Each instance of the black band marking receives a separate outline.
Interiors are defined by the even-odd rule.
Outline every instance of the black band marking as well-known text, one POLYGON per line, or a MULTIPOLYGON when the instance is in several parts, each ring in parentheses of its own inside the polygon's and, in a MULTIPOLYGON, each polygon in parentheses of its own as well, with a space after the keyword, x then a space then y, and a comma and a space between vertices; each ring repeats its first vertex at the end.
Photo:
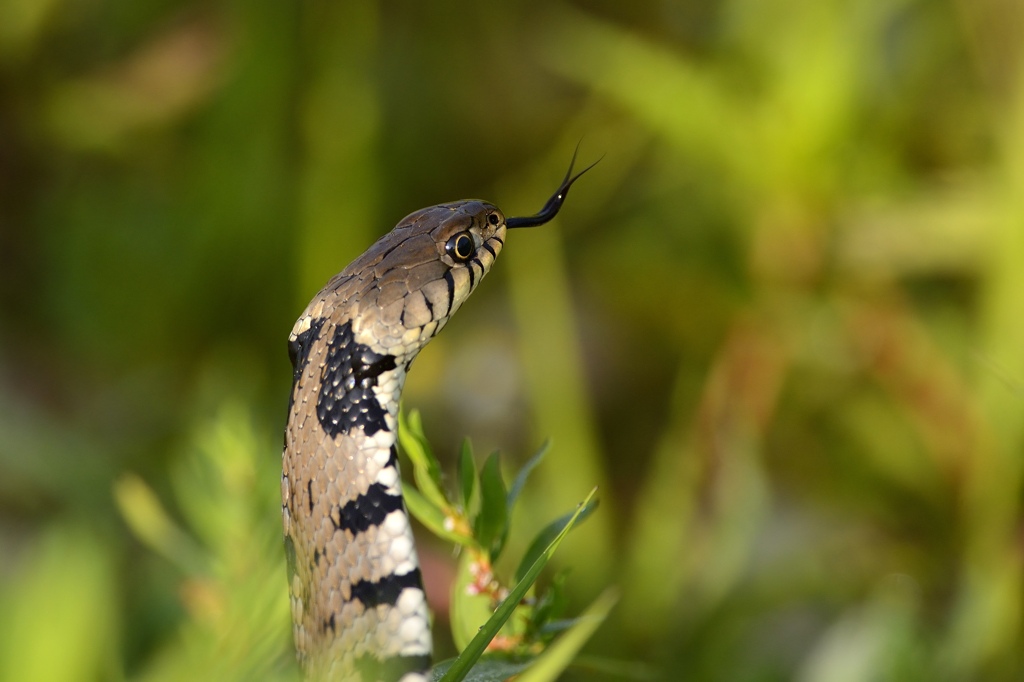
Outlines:
POLYGON ((373 483, 368 489, 366 493, 358 496, 344 505, 337 507, 332 512, 331 517, 336 530, 348 530, 354 534, 366 531, 369 527, 381 525, 388 514, 403 509, 402 497, 398 495, 392 495, 387 492, 387 488, 379 483, 373 483))
POLYGON ((316 339, 326 320, 325 318, 314 318, 310 323, 310 327, 298 335, 295 340, 290 340, 288 346, 289 357, 292 363, 293 369, 293 381, 298 381, 307 362, 310 349, 313 343, 316 339))
POLYGON ((351 587, 351 594, 353 600, 358 599, 368 609, 383 604, 394 606, 403 590, 409 588, 417 588, 422 590, 422 577, 418 567, 403 575, 392 574, 386 575, 376 582, 363 580, 353 583, 351 587))
POLYGON ((486 242, 484 242, 481 246, 491 254, 493 259, 496 259, 497 255, 497 254, 491 246, 486 242))
POLYGON ((420 292, 421 296, 424 300, 427 309, 429 313, 432 321, 434 317, 433 305, 428 296, 420 292))
POLYGON ((404 674, 417 672, 425 674, 429 671, 431 660, 429 655, 414 655, 396 656, 381 660, 368 655, 357 657, 355 666, 357 671, 362 675, 361 679, 374 680, 384 680, 388 682, 398 681, 404 674))
MULTIPOLYGON (((471 291, 474 287, 476 277, 475 276, 475 271, 472 265, 472 261, 466 264, 466 269, 468 273, 469 277, 469 287, 471 291)), ((475 257, 473 260, 476 260, 475 257)))
MULTIPOLYGON (((474 263, 480 267, 480 278, 482 279, 485 273, 485 269, 483 264, 479 257, 475 256, 469 263, 468 265, 472 273, 473 271, 472 266, 474 263)), ((473 288, 472 281, 471 277, 471 289, 473 288)))
POLYGON ((332 438, 361 426, 368 437, 382 430, 386 430, 385 411, 372 390, 381 374, 396 369, 395 356, 376 353, 366 345, 355 342, 350 321, 336 327, 328 346, 327 360, 321 372, 321 388, 317 397, 317 415, 322 428, 332 438))
POLYGON ((449 315, 454 304, 455 286, 454 278, 450 269, 444 273, 443 276, 447 284, 448 290, 448 304, 447 311, 449 315))
POLYGON ((326 318, 314 318, 311 322, 309 328, 297 336, 295 340, 290 340, 288 344, 288 352, 293 368, 293 386, 289 401, 289 414, 291 411, 294 399, 295 388, 307 364, 310 350, 317 339, 322 328, 326 321, 326 318))

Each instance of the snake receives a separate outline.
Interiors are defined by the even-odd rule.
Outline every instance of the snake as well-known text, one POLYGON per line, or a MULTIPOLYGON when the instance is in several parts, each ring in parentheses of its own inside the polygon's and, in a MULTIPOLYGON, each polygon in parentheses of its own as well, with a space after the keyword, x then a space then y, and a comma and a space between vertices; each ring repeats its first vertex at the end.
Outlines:
POLYGON ((493 204, 479 200, 464 200, 424 208, 405 217, 333 278, 315 295, 291 329, 288 345, 293 374, 282 460, 281 498, 294 641, 299 664, 307 679, 353 682, 424 682, 433 658, 430 617, 409 516, 403 500, 397 446, 399 400, 409 368, 418 353, 448 322, 490 270, 505 243, 506 230, 547 224, 558 212, 572 184, 594 164, 573 175, 574 155, 563 181, 536 215, 508 218, 493 204))

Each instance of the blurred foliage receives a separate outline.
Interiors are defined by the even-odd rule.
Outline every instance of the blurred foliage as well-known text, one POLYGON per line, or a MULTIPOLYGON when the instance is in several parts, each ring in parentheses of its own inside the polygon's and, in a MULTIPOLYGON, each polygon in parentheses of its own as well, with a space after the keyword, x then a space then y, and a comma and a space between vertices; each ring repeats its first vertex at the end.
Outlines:
MULTIPOLYGON (((581 160, 605 159, 576 186, 558 222, 514 235, 489 281, 415 364, 404 402, 420 409, 452 481, 462 435, 521 463, 549 435, 555 446, 522 495, 513 526, 535 531, 598 483, 602 509, 568 539, 554 560, 572 568, 573 613, 611 581, 622 598, 588 649, 623 661, 643 661, 667 680, 1017 680, 1024 674, 1022 475, 1024 425, 1024 5, 1014 0, 695 0, 683 2, 345 3, 5 0, 0 18, 0 680, 293 679, 277 497, 279 443, 290 377, 284 343, 294 318, 321 284, 409 211, 444 201, 480 195, 514 215, 534 212, 552 190, 581 136, 581 160)), ((444 623, 455 559, 423 537, 420 553, 436 618, 444 623)), ((529 534, 510 536, 505 555, 522 556, 529 534)), ((455 652, 439 639, 440 659, 455 652)))
POLYGON ((540 589, 535 583, 563 540, 576 524, 588 518, 597 506, 596 488, 572 511, 552 522, 538 533, 521 559, 513 576, 502 576, 494 569, 512 531, 510 521, 528 476, 548 451, 547 443, 524 464, 508 486, 501 471, 500 453, 492 452, 478 472, 470 441, 465 439, 460 449, 458 491, 454 496, 446 493, 440 465, 425 435, 419 413, 399 414, 399 438, 402 450, 411 462, 416 487, 406 487, 404 495, 409 512, 437 537, 451 541, 461 555, 457 574, 452 582, 449 617, 453 642, 460 653, 456 660, 438 665, 433 671, 438 682, 458 682, 464 679, 500 681, 523 670, 522 680, 545 682, 559 679, 608 614, 618 597, 609 589, 580 618, 565 618, 566 595, 565 574, 540 589), (493 654, 493 658, 484 657, 485 651, 493 654))

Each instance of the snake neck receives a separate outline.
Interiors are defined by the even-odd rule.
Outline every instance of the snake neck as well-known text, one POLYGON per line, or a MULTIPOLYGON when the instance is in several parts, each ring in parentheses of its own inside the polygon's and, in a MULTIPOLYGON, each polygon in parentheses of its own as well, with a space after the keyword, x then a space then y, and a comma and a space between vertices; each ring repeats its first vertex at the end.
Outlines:
POLYGON ((282 490, 285 533, 290 562, 293 620, 300 661, 309 679, 375 680, 411 682, 424 680, 432 649, 427 606, 409 519, 403 500, 396 448, 398 404, 408 365, 416 354, 397 357, 355 341, 351 323, 335 324, 321 318, 310 320, 306 329, 294 335, 291 347, 296 374, 285 444, 282 490))
POLYGON ((300 662, 310 678, 366 682, 425 681, 432 649, 427 606, 408 516, 402 498, 395 444, 399 398, 408 367, 420 350, 443 328, 483 278, 501 250, 505 232, 502 216, 493 205, 473 200, 432 207, 410 215, 331 280, 310 303, 292 330, 289 347, 295 373, 283 457, 282 496, 295 638, 300 662))
POLYGON ((437 205, 410 214, 339 273, 316 295, 292 330, 289 347, 295 373, 283 454, 282 504, 295 638, 300 661, 310 678, 335 680, 425 682, 432 648, 426 602, 408 517, 402 498, 395 444, 399 396, 411 360, 450 319, 491 268, 503 246, 507 228, 539 226, 555 216, 574 180, 571 163, 566 178, 537 215, 507 220, 492 203, 469 200, 437 205))

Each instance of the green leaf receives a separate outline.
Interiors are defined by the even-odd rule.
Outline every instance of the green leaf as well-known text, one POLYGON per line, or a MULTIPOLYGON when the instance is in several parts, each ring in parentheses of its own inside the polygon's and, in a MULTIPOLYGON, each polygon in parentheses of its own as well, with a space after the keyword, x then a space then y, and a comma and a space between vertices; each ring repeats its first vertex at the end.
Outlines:
POLYGON ((558 628, 555 623, 565 612, 568 602, 564 587, 569 571, 563 569, 555 575, 548 588, 538 599, 534 609, 532 624, 538 630, 537 634, 549 639, 551 635, 556 634, 565 628, 558 628))
POLYGON ((459 475, 461 498, 464 511, 469 518, 476 513, 479 504, 479 485, 477 473, 473 457, 471 442, 467 437, 463 442, 460 450, 459 475))
POLYGON ((399 411, 399 428, 398 437, 403 451, 408 456, 414 467, 414 478, 421 493, 436 506, 445 510, 451 505, 443 491, 440 466, 430 447, 424 434, 420 415, 417 410, 410 410, 407 416, 404 411, 399 411))
POLYGON ((537 466, 547 453, 550 448, 551 443, 550 439, 544 441, 544 442, 533 456, 525 463, 516 476, 510 489, 507 496, 507 505, 510 515, 529 474, 537 466))
POLYGON ((539 630, 542 635, 551 636, 559 634, 575 626, 579 619, 580 618, 568 618, 549 621, 539 630))
POLYGON ((490 558, 494 560, 498 557, 506 539, 508 530, 508 521, 507 494, 500 468, 500 456, 496 451, 486 461, 480 474, 481 510, 474 523, 474 529, 477 540, 482 548, 489 553, 490 558))
POLYGON ((597 506, 597 501, 592 494, 587 498, 587 503, 585 507, 571 514, 567 514, 552 522, 537 535, 524 555, 515 575, 516 581, 521 580, 537 558, 550 543, 552 538, 560 536, 569 523, 583 520, 589 516, 597 506))
POLYGON ((450 529, 448 516, 445 511, 431 502, 416 489, 409 486, 403 486, 403 496, 409 512, 434 534, 440 537, 464 546, 476 546, 473 538, 457 533, 450 529))
POLYGON ((630 680, 638 682, 657 682, 664 679, 664 672, 645 662, 634 660, 626 660, 590 655, 578 655, 573 658, 572 668, 576 671, 583 673, 597 673, 604 679, 625 681, 630 680))
POLYGON ((476 635, 482 624, 486 623, 493 613, 492 597, 488 594, 473 594, 468 590, 469 585, 475 582, 475 577, 470 569, 478 552, 466 551, 460 558, 457 573, 452 585, 450 620, 453 642, 458 650, 464 650, 476 635))
POLYGON ((541 553, 489 619, 480 629, 471 641, 441 679, 444 682, 459 682, 463 680, 482 654, 490 641, 494 638, 525 596, 561 542, 577 521, 582 513, 590 507, 598 489, 594 488, 584 501, 578 505, 576 510, 565 524, 562 530, 541 553))
POLYGON ((613 589, 608 589, 600 595, 576 621, 574 625, 543 652, 527 670, 517 678, 517 682, 554 682, 574 660, 578 652, 606 618, 618 599, 617 593, 613 589))
MULTIPOLYGON (((468 682, 504 682, 513 676, 526 670, 531 664, 532 660, 517 660, 494 654, 485 654, 480 659, 464 679, 468 682)), ((443 675, 447 672, 457 659, 450 659, 434 666, 431 679, 435 682, 441 680, 443 675)))

